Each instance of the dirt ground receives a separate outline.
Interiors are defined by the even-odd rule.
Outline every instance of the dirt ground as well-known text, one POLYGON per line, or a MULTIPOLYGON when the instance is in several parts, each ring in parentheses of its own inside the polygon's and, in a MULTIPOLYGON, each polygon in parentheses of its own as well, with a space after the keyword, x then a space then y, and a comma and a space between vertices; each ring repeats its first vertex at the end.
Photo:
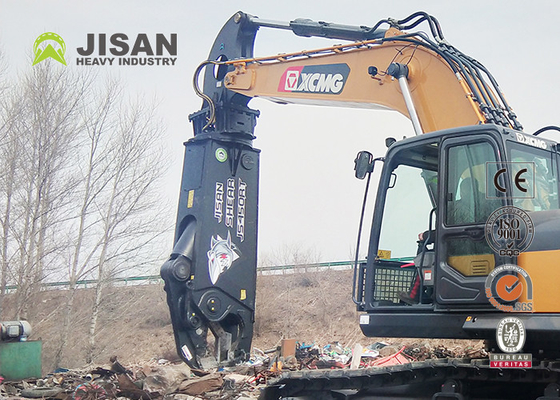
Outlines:
MULTIPOLYGON (((257 307, 253 346, 264 351, 279 345, 283 337, 296 339, 301 343, 324 345, 338 341, 343 347, 351 347, 358 343, 366 346, 377 341, 395 342, 417 346, 442 347, 457 352, 480 344, 470 341, 434 341, 411 339, 365 338, 359 329, 357 312, 351 299, 352 271, 325 271, 272 276, 258 276, 257 307)), ((132 363, 163 359, 172 360, 177 359, 170 319, 162 284, 111 288, 105 297, 99 325, 94 363, 105 363, 114 355, 124 363, 132 363)), ((54 369, 54 354, 60 339, 64 298, 67 292, 63 290, 47 290, 35 299, 29 313, 29 321, 34 329, 31 339, 43 341, 43 372, 48 373, 54 369)), ((93 292, 89 289, 81 289, 78 294, 70 339, 65 349, 61 367, 77 368, 85 366, 85 357, 93 292)), ((10 302, 9 296, 3 304, 2 320, 9 318, 10 302)))

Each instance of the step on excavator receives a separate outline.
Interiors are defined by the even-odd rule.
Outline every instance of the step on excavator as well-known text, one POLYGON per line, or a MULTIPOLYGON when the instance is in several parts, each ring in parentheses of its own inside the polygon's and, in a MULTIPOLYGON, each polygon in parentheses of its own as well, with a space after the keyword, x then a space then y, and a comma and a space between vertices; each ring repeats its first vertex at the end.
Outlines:
MULTIPOLYGON (((539 136, 542 131, 559 129, 551 126, 527 135, 488 69, 447 42, 436 18, 420 11, 400 20, 385 18, 371 27, 345 25, 301 19, 285 22, 266 20, 239 11, 227 21, 215 40, 208 58, 194 71, 194 90, 203 100, 201 109, 189 116, 195 135, 185 143, 185 155, 173 251, 161 268, 178 354, 192 368, 210 368, 245 361, 250 355, 255 309, 259 167, 260 151, 252 146, 259 112, 247 106, 252 97, 261 97, 280 104, 302 104, 394 110, 411 119, 415 135, 401 140, 386 138, 387 154, 376 157, 364 150, 355 159, 355 176, 366 181, 365 204, 372 171, 381 168, 366 261, 355 263, 352 299, 360 313, 359 324, 366 337, 485 339, 491 358, 483 360, 435 360, 383 368, 329 371, 302 371, 286 373, 262 392, 262 399, 303 397, 340 398, 458 399, 560 399, 560 303, 557 296, 560 283, 560 208, 558 196, 559 144, 539 136), (314 50, 257 57, 252 52, 258 29, 282 29, 302 37, 326 37, 344 43, 314 50)), ((358 245, 365 216, 362 208, 358 245)))

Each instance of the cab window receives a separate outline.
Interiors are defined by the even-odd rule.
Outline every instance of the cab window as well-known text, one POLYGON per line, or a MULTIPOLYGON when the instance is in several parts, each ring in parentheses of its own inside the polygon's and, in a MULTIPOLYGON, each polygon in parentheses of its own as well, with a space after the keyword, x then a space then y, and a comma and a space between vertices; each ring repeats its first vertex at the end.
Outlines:
POLYGON ((516 189, 515 185, 512 185, 513 203, 514 205, 527 211, 539 211, 555 209, 559 209, 558 190, 558 168, 555 156, 551 152, 530 146, 514 143, 510 143, 509 147, 512 164, 513 175, 519 172, 524 173, 520 176, 525 180, 521 183, 527 192, 522 192, 516 189), (521 168, 527 169, 529 171, 522 171, 521 168))
POLYGON ((489 215, 499 206, 499 202, 488 200, 486 196, 486 181, 487 167, 497 171, 497 164, 487 163, 496 160, 493 148, 488 142, 481 142, 449 147, 448 158, 446 209, 446 224, 450 226, 459 225, 467 225, 485 223, 489 215))

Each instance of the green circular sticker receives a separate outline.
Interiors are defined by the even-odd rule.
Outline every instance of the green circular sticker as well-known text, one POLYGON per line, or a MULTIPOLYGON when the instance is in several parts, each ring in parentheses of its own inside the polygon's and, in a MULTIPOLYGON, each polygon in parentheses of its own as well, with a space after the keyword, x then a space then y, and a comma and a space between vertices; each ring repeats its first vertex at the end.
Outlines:
POLYGON ((215 152, 215 156, 218 161, 223 163, 223 162, 227 161, 228 156, 227 151, 223 148, 218 148, 215 152))

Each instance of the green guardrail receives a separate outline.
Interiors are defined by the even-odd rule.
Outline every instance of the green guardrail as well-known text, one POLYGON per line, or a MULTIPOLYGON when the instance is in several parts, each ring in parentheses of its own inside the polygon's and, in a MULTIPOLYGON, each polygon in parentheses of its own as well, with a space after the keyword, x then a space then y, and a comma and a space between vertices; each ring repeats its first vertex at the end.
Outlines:
MULTIPOLYGON (((344 266, 353 267, 355 261, 337 261, 333 262, 326 262, 310 264, 300 264, 273 266, 263 266, 257 267, 257 272, 259 273, 275 271, 298 270, 317 269, 333 269, 344 266)), ((162 283, 163 281, 159 275, 143 275, 145 276, 111 278, 110 283, 123 283, 126 285, 130 283, 141 284, 152 282, 162 283)), ((45 289, 57 287, 70 287, 70 281, 60 281, 58 282, 45 282, 40 285, 45 289)), ((93 286, 97 284, 98 280, 94 279, 85 279, 76 282, 76 286, 81 286, 85 287, 89 286, 93 286)), ((404 257, 402 258, 392 258, 388 261, 409 262, 413 260, 413 257, 404 257)), ((6 291, 13 291, 17 290, 17 285, 6 285, 6 291)), ((365 263, 367 260, 359 260, 358 263, 365 263)))
MULTIPOLYGON (((162 278, 158 275, 147 275, 143 276, 129 277, 118 278, 114 278, 110 279, 110 283, 126 283, 124 284, 141 282, 140 283, 152 281, 163 282, 162 278)), ((70 287, 70 281, 60 281, 58 282, 45 282, 40 285, 44 288, 63 287, 70 287)), ((76 282, 76 286, 84 286, 84 287, 97 285, 98 279, 87 279, 85 280, 79 280, 76 282)), ((6 285, 6 291, 17 290, 17 285, 6 285)))
MULTIPOLYGON (((312 268, 334 268, 342 266, 348 266, 352 267, 354 265, 354 261, 338 261, 334 262, 313 263, 307 264, 294 264, 275 266, 263 266, 257 267, 257 272, 269 271, 280 270, 305 269, 312 268)), ((360 260, 359 263, 365 262, 365 260, 360 260)))

